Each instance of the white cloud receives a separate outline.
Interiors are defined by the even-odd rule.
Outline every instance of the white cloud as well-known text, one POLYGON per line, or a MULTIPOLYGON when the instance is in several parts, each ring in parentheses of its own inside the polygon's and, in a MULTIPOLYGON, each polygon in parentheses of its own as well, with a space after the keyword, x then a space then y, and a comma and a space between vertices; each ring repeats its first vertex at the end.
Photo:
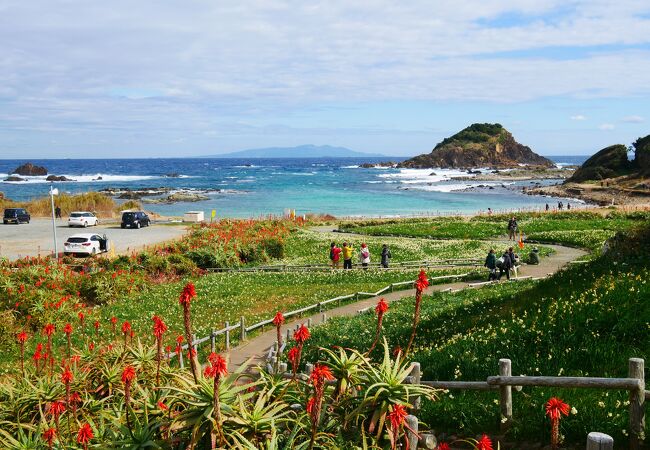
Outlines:
POLYGON ((615 125, 611 123, 603 123, 599 125, 599 129, 602 130, 613 130, 615 129, 615 125))
POLYGON ((637 115, 632 115, 624 117, 621 121, 623 122, 630 123, 642 123, 646 120, 642 117, 637 115))
POLYGON ((578 121, 582 121, 587 120, 586 116, 580 114, 578 115, 574 115, 570 117, 571 120, 578 121))

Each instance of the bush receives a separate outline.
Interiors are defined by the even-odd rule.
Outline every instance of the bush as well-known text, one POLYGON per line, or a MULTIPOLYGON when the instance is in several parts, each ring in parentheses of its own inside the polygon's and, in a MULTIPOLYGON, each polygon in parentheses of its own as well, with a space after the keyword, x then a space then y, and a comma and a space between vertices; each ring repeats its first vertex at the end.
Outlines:
POLYGON ((202 269, 236 267, 240 265, 240 261, 236 253, 222 249, 201 249, 197 250, 191 251, 186 254, 187 258, 193 262, 198 267, 202 269))

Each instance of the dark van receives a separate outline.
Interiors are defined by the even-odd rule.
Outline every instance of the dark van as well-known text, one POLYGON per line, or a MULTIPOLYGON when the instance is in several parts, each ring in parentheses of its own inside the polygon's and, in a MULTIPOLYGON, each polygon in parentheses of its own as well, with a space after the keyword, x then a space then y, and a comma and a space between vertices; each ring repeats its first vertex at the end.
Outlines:
POLYGON ((30 214, 23 208, 9 208, 4 210, 3 222, 4 224, 13 223, 19 224, 22 223, 29 223, 31 218, 30 214))
POLYGON ((127 211, 122 214, 121 228, 140 228, 144 226, 149 226, 151 222, 149 216, 145 212, 139 211, 127 211))

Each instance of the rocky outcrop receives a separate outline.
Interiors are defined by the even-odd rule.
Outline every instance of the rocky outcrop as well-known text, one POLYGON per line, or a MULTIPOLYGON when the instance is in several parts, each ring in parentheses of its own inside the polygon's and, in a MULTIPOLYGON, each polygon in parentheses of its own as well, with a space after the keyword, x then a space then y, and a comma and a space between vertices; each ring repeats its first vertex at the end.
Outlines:
POLYGON ((46 181, 55 182, 64 182, 75 181, 77 180, 70 179, 64 176, 49 175, 46 179, 46 181))
POLYGON ((45 167, 33 165, 32 163, 26 163, 18 167, 10 173, 25 176, 44 176, 49 173, 45 167))
POLYGON ((454 135, 437 144, 431 153, 420 155, 400 163, 397 167, 408 168, 446 168, 469 169, 482 167, 503 168, 513 168, 525 165, 543 167, 551 167, 555 164, 550 160, 535 153, 528 147, 517 142, 509 131, 498 124, 473 124, 454 135))
POLYGON ((635 158, 634 163, 640 175, 646 176, 650 176, 650 135, 646 136, 638 139, 632 144, 635 149, 635 158))
POLYGON ((169 195, 163 198, 149 199, 151 198, 144 199, 143 202, 152 204, 161 203, 165 204, 165 203, 188 202, 197 202, 202 201, 209 200, 209 197, 201 194, 185 192, 178 192, 169 195))
POLYGON ((8 182, 15 182, 26 181, 26 179, 16 176, 11 175, 4 179, 3 181, 8 182))
POLYGON ((566 182, 579 183, 590 180, 601 180, 630 174, 634 169, 634 164, 628 160, 627 149, 624 145, 616 144, 605 148, 599 151, 588 159, 583 164, 566 182))
POLYGON ((392 161, 385 161, 387 162, 371 163, 363 163, 358 166, 361 168, 368 168, 387 167, 393 167, 397 165, 398 164, 392 161))

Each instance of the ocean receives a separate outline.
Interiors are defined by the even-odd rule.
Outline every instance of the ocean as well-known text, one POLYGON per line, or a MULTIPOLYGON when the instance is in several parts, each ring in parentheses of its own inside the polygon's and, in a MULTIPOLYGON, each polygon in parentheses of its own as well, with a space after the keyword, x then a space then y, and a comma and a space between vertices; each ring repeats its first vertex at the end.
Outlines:
MULTIPOLYGON (((207 217, 215 209, 218 217, 254 217, 271 214, 278 215, 295 208, 296 214, 322 213, 337 216, 396 216, 426 214, 470 213, 484 211, 490 206, 494 211, 542 207, 550 199, 521 193, 520 187, 533 185, 529 181, 513 183, 462 181, 453 178, 467 175, 466 171, 434 169, 359 168, 360 164, 390 160, 398 161, 406 158, 378 158, 302 159, 251 159, 247 160, 212 158, 152 159, 64 159, 30 160, 33 164, 47 167, 49 174, 62 175, 74 181, 52 183, 62 192, 75 193, 111 188, 124 189, 170 188, 174 192, 192 192, 206 196, 207 200, 192 202, 144 204, 144 209, 168 216, 179 216, 188 211, 205 211, 207 217)), ((0 181, 0 190, 8 198, 21 201, 48 195, 50 183, 43 177, 26 177, 27 181, 12 182, 0 181)), ((0 180, 4 179, 25 160, 0 160, 0 180)), ((587 156, 551 157, 558 165, 581 164, 587 156)))

